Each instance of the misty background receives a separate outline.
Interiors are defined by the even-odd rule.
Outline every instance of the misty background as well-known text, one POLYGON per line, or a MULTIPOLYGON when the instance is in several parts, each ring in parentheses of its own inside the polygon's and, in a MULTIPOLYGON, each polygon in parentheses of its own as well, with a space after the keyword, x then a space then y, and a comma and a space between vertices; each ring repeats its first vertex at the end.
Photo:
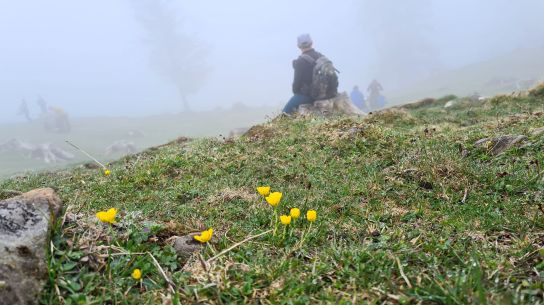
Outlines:
POLYGON ((395 102, 393 94, 435 75, 501 56, 520 49, 543 48, 544 24, 541 20, 544 1, 526 0, 440 1, 436 0, 386 1, 265 1, 131 1, 127 0, 82 2, 62 0, 50 2, 17 0, 0 3, 0 81, 2 85, 0 92, 0 121, 24 120, 14 115, 21 100, 25 97, 31 106, 40 94, 49 103, 62 107, 73 116, 96 116, 143 115, 179 112, 184 109, 183 95, 193 110, 208 110, 240 103, 255 106, 267 105, 281 107, 289 97, 292 78, 291 60, 299 54, 294 40, 298 34, 308 32, 313 36, 316 49, 332 59, 340 71, 340 90, 349 90, 355 84, 366 87, 373 78, 378 79, 395 102))
POLYGON ((225 136, 233 129, 252 126, 276 115, 290 97, 293 74, 292 62, 299 54, 295 38, 301 33, 311 33, 316 49, 331 59, 339 71, 340 91, 349 91, 356 84, 364 91, 373 79, 380 80, 388 106, 449 94, 464 96, 476 93, 487 95, 525 89, 544 79, 544 24, 541 20, 544 9, 544 0, 409 0, 348 0, 335 2, 322 0, 280 1, 211 1, 137 0, 54 1, 0 0, 0 176, 30 170, 56 168, 88 160, 64 142, 71 139, 101 160, 110 160, 183 136, 225 136), (69 131, 46 130, 47 118, 42 117, 36 101, 40 98, 67 114, 69 131), (17 114, 23 99, 27 102, 32 122, 17 114), (51 154, 61 152, 71 158, 56 160, 51 154))

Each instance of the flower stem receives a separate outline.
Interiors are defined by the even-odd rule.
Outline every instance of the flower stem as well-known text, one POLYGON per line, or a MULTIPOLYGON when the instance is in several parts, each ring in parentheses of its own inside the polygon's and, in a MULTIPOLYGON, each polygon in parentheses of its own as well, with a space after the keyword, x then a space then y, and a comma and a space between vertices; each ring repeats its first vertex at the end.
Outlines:
POLYGON ((216 255, 216 252, 212 245, 208 242, 209 243, 206 243, 208 247, 214 256, 216 255))
POLYGON ((302 246, 303 244, 306 238, 306 237, 311 229, 312 227, 313 222, 310 222, 310 224, 308 228, 305 232, 303 232, 301 239, 297 248, 303 247, 302 246))
MULTIPOLYGON (((295 229, 291 229, 289 232, 289 237, 292 237, 293 231, 295 229)), ((296 219, 293 219, 293 227, 295 225, 296 221, 296 219)))
POLYGON ((278 218, 277 209, 275 206, 274 211, 274 228, 273 235, 275 238, 277 229, 278 223, 278 218))
POLYGON ((113 304, 117 304, 116 297, 116 289, 115 284, 112 277, 112 269, 111 267, 112 263, 111 246, 113 242, 113 231, 110 225, 109 224, 108 228, 108 232, 110 233, 111 240, 110 242, 108 238, 108 257, 107 264, 109 281, 111 286, 113 297, 113 304))

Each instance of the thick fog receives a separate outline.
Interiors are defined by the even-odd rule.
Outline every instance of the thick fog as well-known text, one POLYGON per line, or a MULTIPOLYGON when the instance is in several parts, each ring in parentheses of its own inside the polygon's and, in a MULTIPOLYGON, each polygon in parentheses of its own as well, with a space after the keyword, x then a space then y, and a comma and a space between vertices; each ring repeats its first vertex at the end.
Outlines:
POLYGON ((302 33, 311 33, 316 49, 331 58, 340 72, 340 90, 350 90, 355 84, 364 87, 375 77, 392 94, 439 74, 502 56, 521 49, 538 49, 544 46, 544 1, 540 0, 397 0, 333 1, 318 0, 290 1, 191 1, 143 0, 48 1, 5 0, 0 3, 0 121, 23 121, 16 114, 21 100, 26 99, 32 111, 37 111, 35 102, 40 95, 51 105, 61 107, 73 117, 139 115, 177 113, 187 108, 197 111, 229 107, 237 102, 256 107, 273 106, 279 109, 291 95, 292 70, 291 61, 298 56, 295 37, 302 33))

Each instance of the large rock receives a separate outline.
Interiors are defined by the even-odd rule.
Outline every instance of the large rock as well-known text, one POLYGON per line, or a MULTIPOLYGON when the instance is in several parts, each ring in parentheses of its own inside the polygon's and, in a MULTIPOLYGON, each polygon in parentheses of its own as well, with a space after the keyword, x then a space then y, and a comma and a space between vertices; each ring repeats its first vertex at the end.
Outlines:
POLYGON ((492 155, 497 155, 510 148, 514 146, 527 140, 527 137, 523 135, 505 135, 494 138, 484 138, 479 140, 475 142, 475 146, 481 146, 487 148, 492 155))
POLYGON ((61 201, 52 189, 46 188, 34 190, 16 197, 0 201, 0 305, 17 305, 38 304, 37 299, 47 274, 46 255, 49 234, 52 222, 59 213, 62 205, 61 201))
POLYGON ((137 152, 137 149, 134 143, 135 142, 124 140, 118 140, 106 148, 105 154, 109 156, 109 155, 116 154, 133 154, 137 152))
POLYGON ((297 112, 303 115, 308 115, 310 114, 322 116, 345 115, 365 115, 365 113, 360 110, 353 104, 349 98, 346 93, 341 93, 335 97, 330 99, 316 101, 312 104, 306 104, 300 105, 297 112))
POLYGON ((50 143, 34 144, 16 139, 12 139, 8 141, 0 144, 0 152, 5 151, 18 152, 23 154, 30 158, 37 159, 41 160, 46 163, 56 163, 68 161, 74 159, 74 155, 64 150, 60 146, 50 143))

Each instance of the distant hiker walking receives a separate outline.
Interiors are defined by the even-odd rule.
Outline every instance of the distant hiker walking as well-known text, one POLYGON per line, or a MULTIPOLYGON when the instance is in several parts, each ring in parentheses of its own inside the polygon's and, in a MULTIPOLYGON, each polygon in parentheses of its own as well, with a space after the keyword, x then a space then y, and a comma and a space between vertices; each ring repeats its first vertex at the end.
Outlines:
POLYGON ((20 104, 19 109, 17 114, 19 115, 23 115, 26 119, 28 122, 32 122, 32 119, 31 119, 29 110, 28 105, 25 99, 23 99, 20 104))
POLYGON ((297 39, 297 45, 302 53, 297 59, 293 61, 294 77, 292 88, 293 96, 284 107, 283 112, 289 114, 295 112, 299 105, 311 103, 316 100, 332 98, 337 95, 338 81, 336 71, 331 61, 321 54, 313 49, 313 42, 309 34, 302 34, 297 39))
POLYGON ((36 103, 39 107, 42 115, 45 115, 47 112, 47 104, 45 100, 40 96, 39 96, 37 101, 36 102, 36 103))
POLYGON ((383 97, 381 97, 381 91, 383 91, 383 88, 381 84, 375 79, 374 79, 368 87, 367 90, 369 92, 368 103, 370 110, 375 110, 385 105, 381 105, 382 103, 383 97))
POLYGON ((365 99, 364 94, 360 91, 358 86, 355 86, 350 94, 350 98, 353 104, 359 108, 361 110, 365 112, 369 112, 365 99))

